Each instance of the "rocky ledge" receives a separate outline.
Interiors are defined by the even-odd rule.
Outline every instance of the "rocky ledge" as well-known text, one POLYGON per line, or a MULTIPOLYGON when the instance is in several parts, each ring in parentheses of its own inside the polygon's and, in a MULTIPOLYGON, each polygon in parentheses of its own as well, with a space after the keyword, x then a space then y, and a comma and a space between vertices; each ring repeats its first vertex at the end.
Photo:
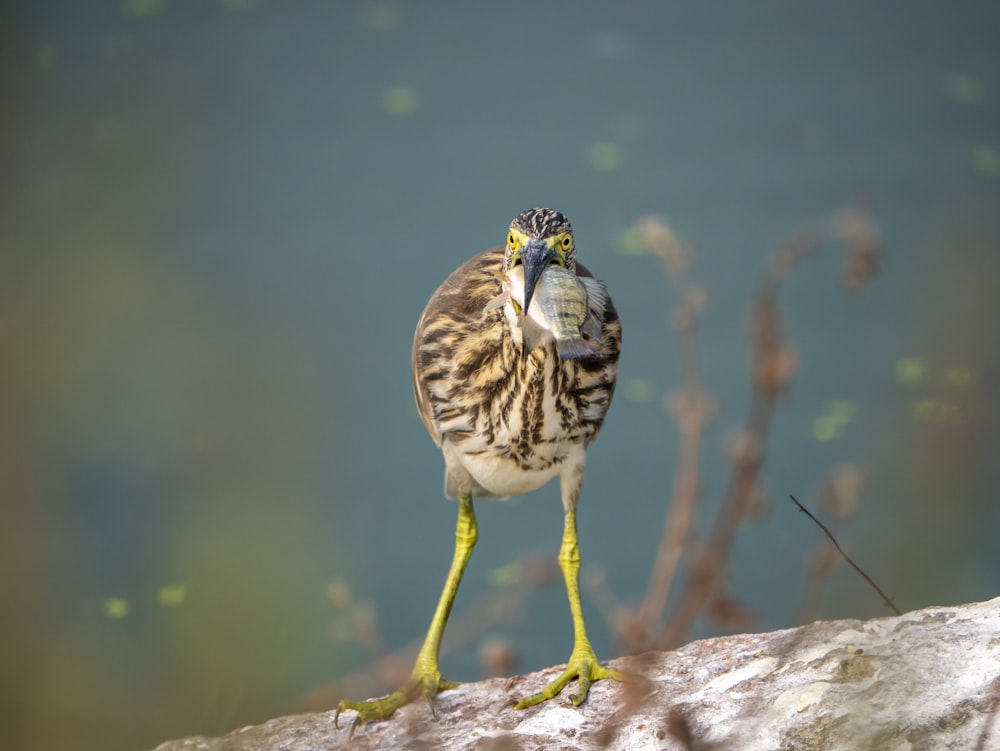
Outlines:
POLYGON ((859 750, 1000 749, 1000 600, 982 603, 925 609, 890 618, 822 622, 770 633, 728 636, 697 641, 675 651, 622 658, 609 663, 634 677, 625 685, 603 680, 593 686, 588 701, 578 709, 559 699, 524 712, 506 708, 510 699, 532 692, 558 674, 558 667, 519 677, 471 683, 438 696, 433 716, 424 702, 402 707, 391 720, 362 726, 348 739, 354 713, 344 713, 337 730, 332 712, 282 717, 217 738, 189 738, 162 743, 155 751, 311 751, 337 749, 445 749, 471 751, 558 749, 602 749, 676 751, 736 749, 743 751, 788 749, 859 750))

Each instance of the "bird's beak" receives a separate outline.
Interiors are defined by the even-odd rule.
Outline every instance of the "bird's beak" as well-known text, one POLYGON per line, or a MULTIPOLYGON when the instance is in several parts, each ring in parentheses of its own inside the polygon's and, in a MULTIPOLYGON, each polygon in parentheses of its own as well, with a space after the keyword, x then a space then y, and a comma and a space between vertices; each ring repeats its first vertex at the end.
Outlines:
POLYGON ((536 284, 554 256, 554 250, 542 240, 529 240, 521 251, 520 256, 524 270, 524 301, 523 308, 526 314, 529 309, 530 304, 536 284))

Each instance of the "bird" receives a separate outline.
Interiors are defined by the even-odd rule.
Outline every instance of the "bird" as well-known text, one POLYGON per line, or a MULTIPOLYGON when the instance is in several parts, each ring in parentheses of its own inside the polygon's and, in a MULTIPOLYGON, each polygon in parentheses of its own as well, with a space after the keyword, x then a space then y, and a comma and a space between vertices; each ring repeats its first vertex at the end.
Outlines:
POLYGON ((625 680, 621 672, 600 664, 586 632, 579 591, 580 556, 576 521, 587 448, 601 428, 615 389, 621 344, 621 322, 605 287, 577 259, 575 238, 569 221, 560 211, 537 207, 517 214, 509 226, 505 243, 476 254, 450 274, 430 298, 417 324, 412 351, 412 377, 418 412, 430 436, 442 451, 445 465, 445 497, 459 501, 455 549, 446 582, 410 676, 399 689, 383 697, 366 701, 340 700, 334 725, 345 710, 357 712, 350 731, 365 723, 389 718, 398 708, 421 697, 432 705, 435 695, 460 684, 441 677, 439 651, 446 623, 479 532, 473 507, 474 499, 501 499, 534 491, 558 476, 565 522, 558 560, 565 581, 573 627, 573 647, 564 671, 540 691, 510 703, 516 709, 526 709, 556 697, 573 679, 578 682, 571 702, 578 707, 586 700, 592 682, 602 679, 625 680), (545 269, 555 266, 577 276, 587 294, 590 340, 585 351, 576 348, 561 356, 559 343, 553 336, 525 337, 528 316, 545 287, 545 269))

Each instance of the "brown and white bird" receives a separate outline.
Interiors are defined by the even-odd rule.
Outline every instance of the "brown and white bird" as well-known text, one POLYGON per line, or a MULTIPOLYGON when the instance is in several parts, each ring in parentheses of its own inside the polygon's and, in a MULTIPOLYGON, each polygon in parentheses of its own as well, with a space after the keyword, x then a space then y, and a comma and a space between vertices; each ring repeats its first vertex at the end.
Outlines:
POLYGON ((580 560, 576 527, 576 511, 583 482, 586 449, 599 432, 615 389, 622 328, 605 286, 577 261, 575 240, 568 219, 554 209, 538 208, 520 213, 509 226, 506 244, 480 252, 455 270, 430 298, 415 331, 412 358, 414 391, 421 419, 445 458, 445 496, 460 501, 454 557, 439 603, 409 679, 396 691, 383 698, 363 702, 341 701, 336 712, 357 711, 352 729, 365 722, 389 717, 397 708, 420 696, 430 701, 440 691, 458 685, 441 677, 438 656, 446 622, 478 534, 473 508, 474 498, 501 498, 530 492, 559 477, 565 518, 564 533, 558 561, 565 578, 574 630, 574 644, 565 671, 544 689, 513 704, 520 710, 557 696, 571 680, 579 679, 573 704, 585 701, 592 681, 604 678, 622 679, 618 672, 600 665, 586 634, 578 586, 580 560))

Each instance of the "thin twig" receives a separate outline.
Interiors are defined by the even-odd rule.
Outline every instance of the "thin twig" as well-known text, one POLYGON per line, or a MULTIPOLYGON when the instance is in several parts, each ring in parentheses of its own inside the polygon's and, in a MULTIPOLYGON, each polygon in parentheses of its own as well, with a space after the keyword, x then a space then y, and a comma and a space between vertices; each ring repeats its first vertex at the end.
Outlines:
POLYGON ((866 572, 857 565, 847 554, 841 547, 834 536, 822 522, 821 522, 796 499, 793 495, 789 495, 790 499, 798 506, 799 510, 807 515, 815 524, 819 526, 842 556, 870 585, 882 598, 885 605, 891 609, 898 616, 903 614, 891 600, 866 572))

